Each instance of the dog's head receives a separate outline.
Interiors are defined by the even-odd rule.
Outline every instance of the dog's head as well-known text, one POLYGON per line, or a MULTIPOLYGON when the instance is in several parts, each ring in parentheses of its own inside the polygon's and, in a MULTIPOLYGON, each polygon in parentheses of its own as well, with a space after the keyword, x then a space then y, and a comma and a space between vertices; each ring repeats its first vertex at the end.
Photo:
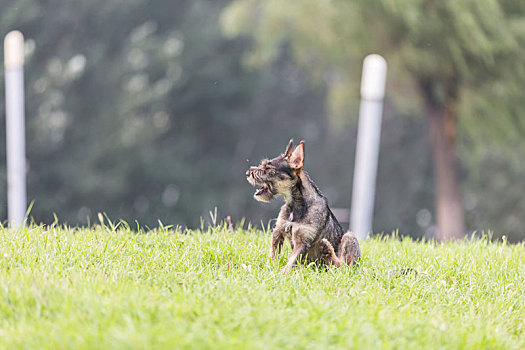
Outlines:
POLYGON ((293 147, 293 140, 290 141, 284 153, 270 160, 266 159, 262 160, 259 166, 251 166, 246 173, 247 181, 253 186, 260 187, 255 193, 254 198, 259 201, 266 202, 270 201, 277 195, 282 195, 285 197, 291 196, 291 187, 297 182, 298 176, 304 164, 304 141, 301 141, 297 146, 293 147))

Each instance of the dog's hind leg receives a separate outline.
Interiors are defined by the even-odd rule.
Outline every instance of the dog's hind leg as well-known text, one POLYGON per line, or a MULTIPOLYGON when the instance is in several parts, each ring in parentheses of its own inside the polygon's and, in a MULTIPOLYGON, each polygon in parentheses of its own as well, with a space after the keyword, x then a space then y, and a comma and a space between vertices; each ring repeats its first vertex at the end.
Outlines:
POLYGON ((321 242, 321 252, 322 258, 326 264, 333 264, 338 267, 342 266, 343 262, 336 254, 332 245, 327 239, 322 239, 321 242))
POLYGON ((361 253, 359 244, 357 239, 353 233, 350 231, 343 235, 339 248, 338 255, 339 259, 345 262, 349 265, 358 264, 361 257, 361 253))

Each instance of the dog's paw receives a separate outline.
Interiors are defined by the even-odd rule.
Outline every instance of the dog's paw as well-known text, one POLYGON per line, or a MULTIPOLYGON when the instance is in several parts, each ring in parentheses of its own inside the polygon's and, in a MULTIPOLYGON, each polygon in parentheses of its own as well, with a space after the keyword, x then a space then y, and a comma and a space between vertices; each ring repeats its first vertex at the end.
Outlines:
POLYGON ((292 268, 292 266, 286 266, 282 268, 280 272, 285 275, 289 274, 291 272, 292 268))
POLYGON ((291 233, 292 229, 292 224, 293 226, 292 222, 286 222, 283 226, 285 234, 286 233, 291 233))
POLYGON ((331 243, 326 239, 322 239, 321 242, 320 248, 320 252, 323 258, 330 260, 335 254, 335 252, 331 243))

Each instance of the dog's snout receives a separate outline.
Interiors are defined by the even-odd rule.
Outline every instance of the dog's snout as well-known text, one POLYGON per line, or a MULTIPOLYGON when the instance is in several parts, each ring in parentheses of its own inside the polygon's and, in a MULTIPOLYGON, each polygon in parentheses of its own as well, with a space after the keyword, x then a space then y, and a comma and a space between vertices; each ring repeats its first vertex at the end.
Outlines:
POLYGON ((246 172, 246 176, 248 177, 251 176, 255 168, 256 167, 251 166, 246 172))

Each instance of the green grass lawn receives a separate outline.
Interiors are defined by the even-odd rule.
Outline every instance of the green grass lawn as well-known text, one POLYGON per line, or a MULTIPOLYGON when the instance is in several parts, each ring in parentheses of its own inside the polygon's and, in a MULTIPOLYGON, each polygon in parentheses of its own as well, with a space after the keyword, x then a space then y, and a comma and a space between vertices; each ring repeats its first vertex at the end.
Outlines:
POLYGON ((267 264, 269 235, 254 229, 238 229, 233 233, 222 227, 184 233, 165 229, 134 233, 124 227, 97 226, 89 229, 33 226, 22 230, 0 229, 0 348, 76 349, 89 348, 147 348, 300 349, 350 348, 371 349, 469 348, 525 349, 525 247, 480 239, 444 244, 427 243, 395 238, 371 239, 362 243, 363 260, 359 268, 324 269, 313 266, 296 268, 289 276, 278 272, 285 263, 289 248, 274 262, 267 264), (402 276, 389 274, 390 270, 409 266, 419 273, 402 276))

